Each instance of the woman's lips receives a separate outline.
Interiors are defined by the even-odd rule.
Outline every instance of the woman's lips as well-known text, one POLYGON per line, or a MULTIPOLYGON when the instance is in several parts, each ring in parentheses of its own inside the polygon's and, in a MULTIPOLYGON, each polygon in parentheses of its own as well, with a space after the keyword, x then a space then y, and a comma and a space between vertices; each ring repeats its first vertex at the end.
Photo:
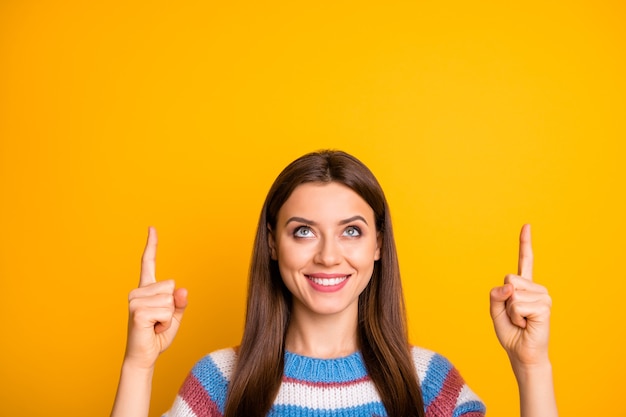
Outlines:
POLYGON ((329 292, 337 291, 342 288, 349 279, 350 275, 330 274, 314 274, 310 275, 306 275, 306 277, 312 286, 314 288, 318 291, 329 292))

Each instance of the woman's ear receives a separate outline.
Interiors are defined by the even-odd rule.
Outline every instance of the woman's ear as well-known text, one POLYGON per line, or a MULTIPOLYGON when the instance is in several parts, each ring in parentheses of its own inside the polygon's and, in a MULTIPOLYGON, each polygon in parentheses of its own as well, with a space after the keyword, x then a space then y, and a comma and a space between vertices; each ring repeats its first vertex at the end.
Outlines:
POLYGON ((380 260, 381 256, 381 251, 383 240, 382 233, 378 232, 377 233, 377 247, 374 256, 374 260, 376 261, 380 260))
POLYGON ((276 244, 275 239, 274 233, 269 223, 267 225, 268 235, 267 233, 268 239, 268 243, 270 250, 270 255, 272 260, 277 260, 276 244))

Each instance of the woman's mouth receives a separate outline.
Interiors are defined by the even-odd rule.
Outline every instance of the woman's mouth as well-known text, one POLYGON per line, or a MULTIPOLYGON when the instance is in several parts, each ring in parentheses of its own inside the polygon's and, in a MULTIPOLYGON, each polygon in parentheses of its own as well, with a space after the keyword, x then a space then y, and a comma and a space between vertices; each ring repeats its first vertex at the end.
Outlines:
POLYGON ((338 285, 348 279, 348 275, 345 276, 328 278, 322 278, 310 276, 307 276, 308 279, 314 283, 321 286, 328 287, 338 285))
POLYGON ((329 274, 314 274, 310 275, 305 275, 309 282, 312 288, 317 291, 325 293, 330 293, 338 291, 342 289, 347 283, 351 275, 329 274))

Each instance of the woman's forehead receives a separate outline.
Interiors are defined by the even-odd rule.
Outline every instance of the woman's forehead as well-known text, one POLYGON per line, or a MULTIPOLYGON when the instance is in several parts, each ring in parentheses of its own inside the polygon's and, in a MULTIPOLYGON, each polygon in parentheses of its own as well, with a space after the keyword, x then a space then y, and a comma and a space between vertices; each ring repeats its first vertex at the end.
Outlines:
POLYGON ((374 211, 360 195, 350 188, 340 183, 335 182, 323 183, 313 182, 298 185, 280 209, 278 214, 279 222, 291 216, 298 216, 319 222, 345 219, 358 215, 374 222, 374 211))

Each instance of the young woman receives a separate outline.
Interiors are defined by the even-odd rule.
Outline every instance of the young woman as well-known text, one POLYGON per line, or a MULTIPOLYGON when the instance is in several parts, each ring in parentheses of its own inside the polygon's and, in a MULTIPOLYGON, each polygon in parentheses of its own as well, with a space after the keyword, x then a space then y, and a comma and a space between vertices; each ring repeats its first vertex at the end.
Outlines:
MULTIPOLYGON (((485 415, 485 407, 447 360, 434 352, 409 346, 402 289, 389 209, 380 185, 368 168, 351 155, 338 151, 322 151, 304 155, 285 168, 272 185, 261 212, 250 269, 246 322, 240 347, 215 352, 200 360, 186 379, 167 416, 385 416, 472 417, 485 415)), ((544 287, 532 282, 532 253, 529 227, 524 225, 520 237, 519 273, 506 276, 504 285, 491 291, 491 313, 498 338, 508 354, 519 385, 521 417, 548 417, 557 416, 548 351, 550 298, 544 287)), ((187 302, 185 289, 175 289, 174 281, 155 281, 156 232, 151 228, 144 253, 139 287, 130 293, 127 347, 112 416, 148 416, 153 365, 175 336, 187 302)))

